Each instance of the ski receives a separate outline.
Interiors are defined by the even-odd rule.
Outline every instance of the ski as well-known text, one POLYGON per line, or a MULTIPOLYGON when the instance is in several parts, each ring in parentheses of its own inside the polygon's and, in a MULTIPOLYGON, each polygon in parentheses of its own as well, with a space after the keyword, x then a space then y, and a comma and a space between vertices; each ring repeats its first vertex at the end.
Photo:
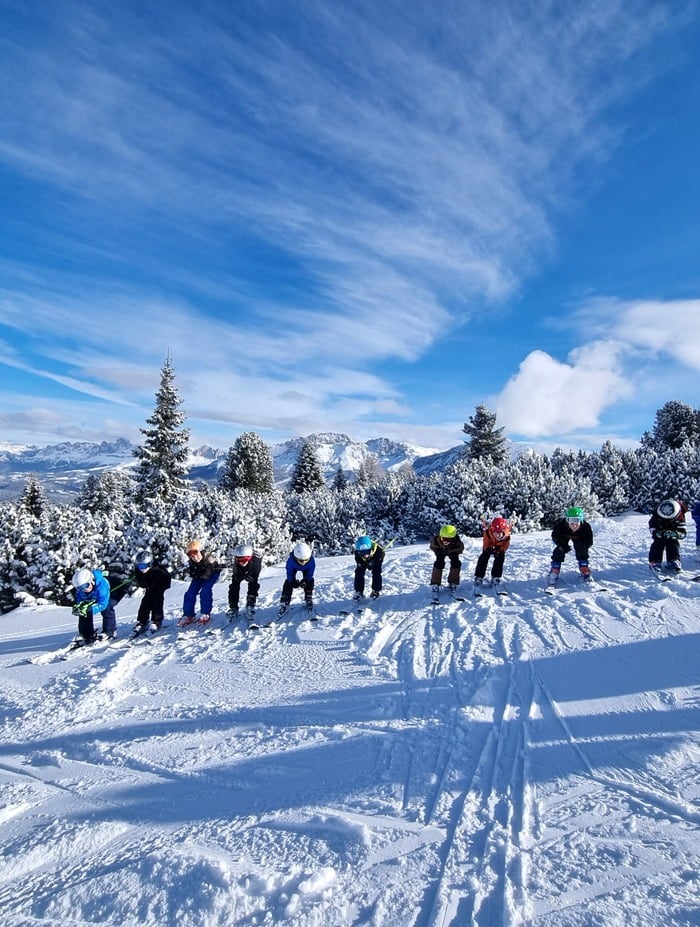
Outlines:
POLYGON ((139 643, 145 643, 152 644, 156 638, 163 637, 163 633, 172 625, 168 624, 163 624, 159 627, 153 626, 145 626, 141 628, 134 628, 129 638, 125 638, 125 644, 129 647, 139 643))
POLYGON ((77 639, 71 642, 68 647, 58 652, 58 659, 65 661, 84 652, 87 653, 93 653, 97 651, 101 651, 118 642, 118 638, 106 638, 98 639, 90 643, 77 639))
MULTIPOLYGON (((465 602, 467 601, 466 597, 457 594, 457 592, 448 588, 447 593, 452 600, 456 602, 465 602)), ((439 586, 438 589, 431 592, 431 596, 430 605, 441 605, 440 592, 439 586)))
POLYGON ((489 590, 497 597, 508 595, 508 590, 500 583, 492 583, 487 586, 482 583, 475 584, 473 588, 472 595, 475 598, 479 598, 486 597, 489 590))

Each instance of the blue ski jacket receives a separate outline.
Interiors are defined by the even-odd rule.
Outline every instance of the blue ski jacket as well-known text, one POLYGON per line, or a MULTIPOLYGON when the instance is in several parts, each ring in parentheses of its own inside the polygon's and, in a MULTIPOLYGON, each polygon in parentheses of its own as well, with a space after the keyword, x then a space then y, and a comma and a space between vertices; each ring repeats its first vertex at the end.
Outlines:
POLYGON ((291 554, 286 563, 286 577, 289 582, 294 582, 296 578, 296 572, 301 571, 304 580, 309 580, 314 577, 315 567, 315 558, 312 556, 309 561, 303 564, 299 563, 291 554))
POLYGON ((101 570, 97 569, 91 571, 93 575, 95 584, 93 589, 89 592, 85 592, 80 589, 75 590, 76 601, 81 602, 88 601, 94 603, 96 612, 101 612, 108 606, 111 593, 110 585, 101 570))

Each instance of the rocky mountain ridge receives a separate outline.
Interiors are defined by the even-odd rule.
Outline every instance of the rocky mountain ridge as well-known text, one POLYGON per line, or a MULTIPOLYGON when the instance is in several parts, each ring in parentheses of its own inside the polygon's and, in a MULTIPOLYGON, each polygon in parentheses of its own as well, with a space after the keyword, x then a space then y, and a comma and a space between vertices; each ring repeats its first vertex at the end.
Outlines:
MULTIPOLYGON (((68 501, 78 492, 89 475, 112 469, 131 470, 137 464, 133 452, 136 446, 126 439, 120 438, 113 441, 92 442, 67 442, 43 447, 23 446, 0 443, 0 499, 14 499, 20 495, 30 474, 37 475, 49 499, 68 501)), ((444 452, 382 437, 358 443, 343 433, 320 433, 269 445, 273 460, 276 486, 284 487, 291 476, 301 447, 308 440, 316 451, 327 482, 331 483, 340 465, 351 482, 367 458, 374 456, 383 470, 391 473, 409 465, 419 474, 443 468, 459 456, 463 444, 444 452)), ((206 445, 191 450, 188 466, 190 479, 194 482, 216 483, 229 449, 218 449, 206 445)))

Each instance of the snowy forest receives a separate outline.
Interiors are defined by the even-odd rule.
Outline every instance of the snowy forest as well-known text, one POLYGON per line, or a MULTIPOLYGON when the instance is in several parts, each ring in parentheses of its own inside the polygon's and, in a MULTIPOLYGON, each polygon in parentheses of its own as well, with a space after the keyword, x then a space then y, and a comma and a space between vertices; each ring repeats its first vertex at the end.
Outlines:
POLYGON ((550 457, 530 451, 511 459, 502 428, 496 428, 496 415, 479 405, 463 429, 466 438, 460 460, 441 471, 418 477, 410 470, 387 474, 378 467, 364 466, 351 483, 341 469, 327 486, 311 442, 302 443, 292 480, 284 491, 274 488, 272 458, 263 440, 254 432, 243 433, 231 447, 217 487, 190 485, 185 477, 189 435, 172 364, 168 358, 162 369, 153 414, 147 419, 133 477, 116 470, 88 477, 78 498, 71 504, 49 504, 37 477, 29 477, 20 500, 0 503, 0 609, 4 612, 24 603, 44 600, 66 605, 70 600, 70 579, 76 567, 105 567, 111 575, 129 576, 136 551, 147 546, 175 576, 184 577, 187 562, 182 549, 195 536, 226 563, 241 540, 254 544, 269 565, 285 558, 294 539, 310 540, 319 555, 348 554, 357 536, 367 534, 382 543, 411 544, 428 538, 443 523, 453 523, 464 536, 480 536, 482 519, 498 514, 510 518, 516 533, 548 529, 570 504, 582 505, 588 517, 617 515, 630 510, 646 512, 668 495, 691 502, 700 496, 700 412, 681 402, 671 400, 658 410, 652 429, 641 437, 639 447, 622 451, 608 441, 596 452, 556 450, 550 457))

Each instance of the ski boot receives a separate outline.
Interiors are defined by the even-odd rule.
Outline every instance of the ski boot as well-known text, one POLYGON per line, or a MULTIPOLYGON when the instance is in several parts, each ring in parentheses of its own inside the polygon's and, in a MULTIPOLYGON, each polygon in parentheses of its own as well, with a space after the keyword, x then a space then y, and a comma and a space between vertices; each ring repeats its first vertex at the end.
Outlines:
POLYGON ((375 600, 379 598, 380 592, 376 590, 372 590, 370 594, 370 599, 375 600))
POLYGON ((231 623, 235 622, 238 618, 239 614, 239 610, 238 606, 230 606, 227 611, 228 622, 231 623))
POLYGON ((285 615, 289 608, 289 602, 281 602, 278 611, 278 617, 281 617, 285 615))

